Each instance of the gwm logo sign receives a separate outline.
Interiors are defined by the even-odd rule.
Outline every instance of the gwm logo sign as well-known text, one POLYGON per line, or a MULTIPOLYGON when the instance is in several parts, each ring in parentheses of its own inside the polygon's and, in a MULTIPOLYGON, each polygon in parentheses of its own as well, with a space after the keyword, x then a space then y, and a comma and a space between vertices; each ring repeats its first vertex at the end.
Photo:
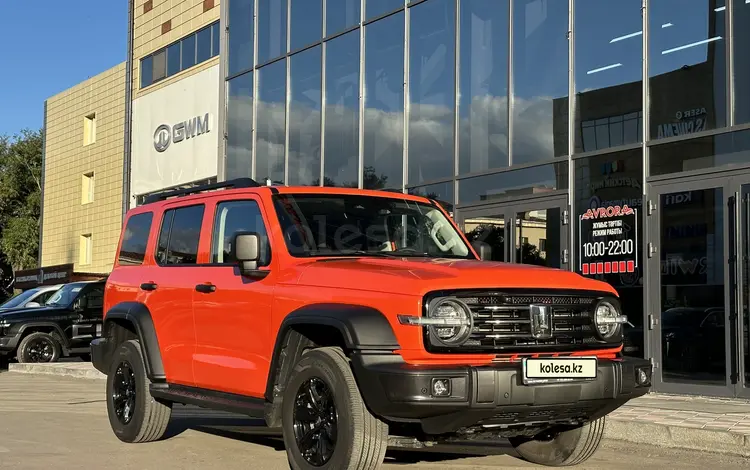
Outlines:
POLYGON ((202 117, 198 116, 186 121, 180 122, 171 126, 166 124, 162 124, 157 127, 154 133, 154 147, 156 151, 160 153, 166 151, 172 142, 176 144, 183 141, 209 132, 209 112, 202 117))

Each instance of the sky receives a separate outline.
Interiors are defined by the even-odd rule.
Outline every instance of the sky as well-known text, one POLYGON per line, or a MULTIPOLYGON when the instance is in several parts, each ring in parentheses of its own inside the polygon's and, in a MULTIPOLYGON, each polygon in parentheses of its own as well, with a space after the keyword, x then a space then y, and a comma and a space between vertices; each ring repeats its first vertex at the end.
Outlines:
POLYGON ((3 12, 0 16, 0 101, 0 135, 16 135, 23 129, 41 129, 43 124, 44 100, 120 63, 125 61, 127 53, 127 0, 22 0, 2 2, 3 12))

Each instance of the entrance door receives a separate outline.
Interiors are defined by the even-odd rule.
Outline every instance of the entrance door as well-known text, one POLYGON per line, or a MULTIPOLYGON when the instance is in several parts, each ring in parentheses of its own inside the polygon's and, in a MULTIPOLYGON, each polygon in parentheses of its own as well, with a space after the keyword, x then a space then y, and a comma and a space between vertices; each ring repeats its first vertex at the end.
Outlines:
POLYGON ((656 362, 654 390, 675 393, 692 393, 719 396, 750 396, 750 362, 747 358, 748 294, 747 288, 750 223, 750 175, 728 177, 683 179, 678 183, 652 184, 650 227, 647 261, 652 292, 648 324, 652 356, 656 362))
POLYGON ((521 202, 511 202, 459 210, 459 222, 470 241, 482 241, 490 245, 493 260, 546 266, 555 268, 568 269, 569 257, 568 247, 567 202, 566 197, 555 197, 521 202))

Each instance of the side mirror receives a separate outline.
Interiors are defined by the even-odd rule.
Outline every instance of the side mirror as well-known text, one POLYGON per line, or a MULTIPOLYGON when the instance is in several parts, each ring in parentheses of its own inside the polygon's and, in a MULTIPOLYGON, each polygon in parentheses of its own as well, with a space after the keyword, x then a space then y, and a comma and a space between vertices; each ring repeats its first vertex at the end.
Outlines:
POLYGON ((73 305, 73 309, 80 312, 80 311, 84 310, 85 307, 83 298, 79 298, 74 301, 73 305))
POLYGON ((256 232, 246 232, 244 233, 238 233, 235 237, 233 246, 234 258, 238 261, 241 275, 253 275, 258 273, 258 264, 260 257, 260 238, 256 232))
POLYGON ((41 307, 41 304, 37 302, 32 301, 25 304, 26 309, 27 308, 37 308, 41 307))
POLYGON ((492 250, 490 245, 484 242, 480 241, 472 241, 472 246, 479 256, 482 261, 492 260, 492 250))

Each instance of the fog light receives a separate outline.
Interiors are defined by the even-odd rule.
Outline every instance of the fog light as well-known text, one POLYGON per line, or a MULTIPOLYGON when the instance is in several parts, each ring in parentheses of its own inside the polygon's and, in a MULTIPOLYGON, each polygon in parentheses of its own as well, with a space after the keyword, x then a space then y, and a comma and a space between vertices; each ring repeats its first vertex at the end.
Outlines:
POLYGON ((639 386, 646 386, 650 385, 651 381, 651 373, 650 369, 644 368, 638 368, 636 372, 636 381, 639 386))
POLYGON ((451 386, 450 379, 444 379, 432 378, 432 395, 435 397, 449 397, 451 394, 451 386))

